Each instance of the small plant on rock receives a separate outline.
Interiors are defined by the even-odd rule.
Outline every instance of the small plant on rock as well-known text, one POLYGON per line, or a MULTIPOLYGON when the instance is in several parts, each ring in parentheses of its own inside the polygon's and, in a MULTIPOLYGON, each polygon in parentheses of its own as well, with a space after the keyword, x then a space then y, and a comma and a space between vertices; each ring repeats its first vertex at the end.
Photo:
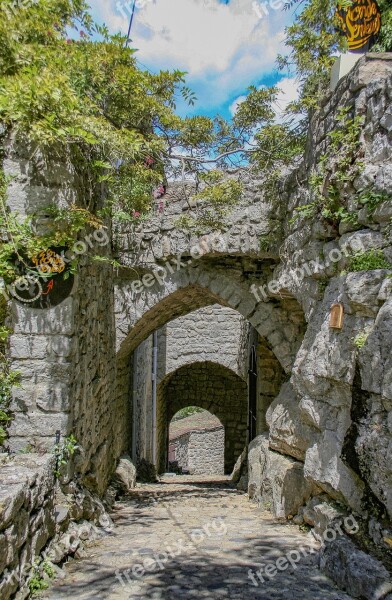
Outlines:
POLYGON ((382 250, 380 249, 372 249, 365 251, 356 253, 348 258, 348 266, 347 268, 348 272, 353 272, 368 271, 382 269, 391 269, 392 265, 387 261, 382 250))
POLYGON ((68 464, 69 461, 79 447, 75 438, 72 434, 70 436, 65 438, 62 444, 56 444, 54 448, 54 453, 56 457, 56 465, 54 473, 56 478, 59 478, 61 474, 61 467, 68 464))
POLYGON ((362 349, 364 346, 366 342, 369 335, 369 333, 365 332, 360 332, 354 339, 354 344, 358 349, 362 349))

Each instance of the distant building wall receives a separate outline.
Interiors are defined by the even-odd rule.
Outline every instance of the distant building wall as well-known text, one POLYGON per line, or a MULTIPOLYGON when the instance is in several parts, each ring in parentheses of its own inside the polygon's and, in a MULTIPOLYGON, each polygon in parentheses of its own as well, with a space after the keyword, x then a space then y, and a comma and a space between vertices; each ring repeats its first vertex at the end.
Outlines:
POLYGON ((223 426, 212 430, 189 431, 170 441, 174 446, 174 451, 175 459, 181 469, 186 470, 192 475, 224 475, 224 463, 225 435, 223 426))

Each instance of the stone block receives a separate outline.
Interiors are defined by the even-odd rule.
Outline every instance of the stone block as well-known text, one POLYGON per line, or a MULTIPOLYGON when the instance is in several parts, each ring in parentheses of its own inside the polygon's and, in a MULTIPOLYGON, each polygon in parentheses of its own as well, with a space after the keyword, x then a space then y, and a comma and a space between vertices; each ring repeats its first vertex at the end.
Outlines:
POLYGON ((117 467, 113 475, 111 483, 112 487, 116 489, 119 494, 125 494, 135 487, 136 483, 136 468, 133 464, 129 456, 124 456, 120 458, 120 459, 117 467))
POLYGON ((305 479, 302 464, 290 458, 277 453, 269 449, 268 435, 261 435, 254 439, 249 446, 248 455, 248 471, 249 475, 248 486, 248 492, 250 497, 259 501, 271 502, 273 514, 277 517, 285 517, 294 516, 300 508, 310 497, 315 490, 314 486, 305 479))
POLYGON ((392 578, 381 562, 362 551, 358 549, 350 539, 344 536, 339 538, 332 542, 328 543, 321 549, 320 564, 321 569, 341 588, 353 597, 368 600, 382 600, 390 592, 392 592, 392 578))

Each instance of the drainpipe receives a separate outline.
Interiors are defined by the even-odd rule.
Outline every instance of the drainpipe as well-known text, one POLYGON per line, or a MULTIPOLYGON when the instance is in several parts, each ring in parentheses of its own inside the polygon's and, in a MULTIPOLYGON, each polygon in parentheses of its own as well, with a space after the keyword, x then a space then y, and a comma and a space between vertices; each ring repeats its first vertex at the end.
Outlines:
POLYGON ((157 375, 158 367, 158 334, 156 330, 153 334, 153 353, 152 376, 152 463, 156 466, 156 459, 157 425, 157 381, 158 373, 157 375))

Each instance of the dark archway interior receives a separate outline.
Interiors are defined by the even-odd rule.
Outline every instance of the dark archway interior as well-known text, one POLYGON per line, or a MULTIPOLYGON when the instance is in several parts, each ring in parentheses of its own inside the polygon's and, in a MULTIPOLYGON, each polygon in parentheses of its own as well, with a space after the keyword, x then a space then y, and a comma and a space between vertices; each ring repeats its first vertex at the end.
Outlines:
POLYGON ((167 465, 168 432, 170 421, 179 410, 191 405, 198 406, 207 410, 218 418, 224 427, 225 431, 225 472, 230 474, 237 460, 247 443, 248 402, 246 382, 229 369, 218 364, 209 362, 200 362, 185 366, 179 369, 162 381, 158 388, 157 407, 157 440, 158 472, 165 472, 167 465))

